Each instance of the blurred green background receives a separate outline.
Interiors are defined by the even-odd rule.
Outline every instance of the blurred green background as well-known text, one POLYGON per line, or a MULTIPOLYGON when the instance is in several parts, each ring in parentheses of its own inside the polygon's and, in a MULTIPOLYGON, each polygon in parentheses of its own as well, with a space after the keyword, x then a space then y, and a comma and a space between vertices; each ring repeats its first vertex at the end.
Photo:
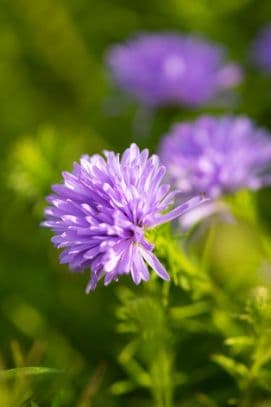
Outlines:
MULTIPOLYGON (((106 288, 101 285, 90 295, 83 294, 89 274, 80 275, 67 272, 67 268, 58 264, 57 253, 51 245, 49 232, 40 228, 45 199, 51 184, 60 181, 61 171, 71 169, 72 163, 84 153, 100 152, 104 147, 121 151, 134 140, 155 150, 157 140, 173 121, 197 116, 204 111, 219 113, 226 112, 247 114, 271 130, 271 79, 260 74, 250 66, 248 54, 250 44, 260 28, 271 20, 271 2, 267 0, 148 0, 37 0, 2 0, 0 4, 0 141, 1 160, 0 285, 0 368, 8 369, 25 366, 43 366, 60 369, 60 373, 36 374, 29 384, 26 378, 0 386, 0 406, 18 405, 33 406, 152 406, 147 390, 138 390, 126 395, 111 385, 125 377, 124 369, 118 362, 118 354, 128 339, 117 332, 115 313, 119 303, 116 284, 106 288), (104 64, 105 52, 110 45, 124 40, 140 31, 164 31, 197 33, 222 44, 228 49, 230 58, 242 64, 245 70, 245 79, 239 90, 234 104, 226 109, 214 106, 204 110, 162 109, 156 113, 149 125, 149 137, 138 138, 138 108, 134 103, 126 104, 109 83, 104 64)), ((262 254, 253 223, 246 220, 236 225, 226 225, 214 231, 216 244, 212 245, 209 255, 215 277, 230 294, 242 293, 244 280, 262 260, 262 254), (236 278, 232 279, 232 270, 236 278)), ((270 232, 270 192, 266 190, 254 195, 266 233, 270 232)), ((233 385, 227 375, 221 374, 216 383, 212 377, 206 389, 211 392, 222 383, 233 385)), ((189 404, 182 402, 177 405, 213 405, 194 400, 194 390, 189 393, 189 387, 184 390, 189 404)), ((218 340, 215 336, 211 339, 203 339, 216 348, 218 340)), ((126 286, 130 283, 123 278, 117 285, 126 286)), ((190 341, 190 353, 198 347, 190 341)), ((139 294, 143 288, 135 288, 139 294)), ((202 348, 199 355, 206 351, 202 348)))

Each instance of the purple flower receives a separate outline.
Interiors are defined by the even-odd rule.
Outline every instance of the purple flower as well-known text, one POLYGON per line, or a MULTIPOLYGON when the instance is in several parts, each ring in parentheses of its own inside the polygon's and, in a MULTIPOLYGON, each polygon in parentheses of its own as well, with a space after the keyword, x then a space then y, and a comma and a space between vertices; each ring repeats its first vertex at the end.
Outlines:
POLYGON ((229 193, 242 188, 256 189, 270 182, 271 156, 271 141, 270 134, 263 130, 257 128, 247 117, 233 117, 227 116, 219 118, 204 116, 194 122, 177 124, 162 141, 160 148, 161 161, 167 166, 168 173, 177 187, 189 193, 205 193, 210 197, 215 198, 224 193, 229 193))
POLYGON ((222 48, 199 38, 175 34, 153 34, 149 35, 142 35, 124 44, 113 46, 108 54, 108 63, 111 74, 116 83, 127 92, 144 104, 152 107, 170 104, 184 105, 189 107, 200 106, 205 104, 216 97, 219 93, 232 87, 240 82, 242 77, 242 72, 238 64, 225 64, 225 53, 222 48))
POLYGON ((270 74, 271 72, 271 25, 268 25, 261 30, 254 43, 252 47, 252 55, 253 61, 255 65, 256 66, 263 71, 270 74))
POLYGON ((196 197, 170 211, 167 211, 178 191, 169 192, 171 186, 161 183, 165 173, 165 167, 161 166, 156 155, 150 157, 147 149, 141 151, 133 144, 121 155, 108 151, 104 152, 105 159, 101 155, 83 156, 79 164, 75 163, 73 173, 63 172, 64 184, 53 186, 54 194, 48 197, 49 206, 45 212, 47 219, 43 225, 52 229, 56 235, 51 239, 57 248, 65 248, 60 257, 60 263, 68 263, 72 270, 79 271, 90 268, 92 276, 86 292, 95 289, 97 283, 103 276, 105 285, 109 284, 112 280, 117 280, 121 274, 131 274, 133 281, 137 284, 150 278, 147 263, 164 281, 169 279, 168 274, 153 252, 154 246, 147 241, 144 235, 146 230, 173 219, 181 215, 201 202, 202 198, 196 197))

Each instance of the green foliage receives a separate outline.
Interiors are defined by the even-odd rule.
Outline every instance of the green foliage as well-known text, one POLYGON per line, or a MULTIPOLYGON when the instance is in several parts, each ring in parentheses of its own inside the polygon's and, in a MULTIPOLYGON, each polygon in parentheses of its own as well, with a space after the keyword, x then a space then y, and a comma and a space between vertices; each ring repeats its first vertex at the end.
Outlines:
POLYGON ((271 357, 270 347, 271 341, 271 332, 270 328, 271 316, 271 312, 270 291, 265 287, 257 287, 247 302, 245 312, 236 316, 243 324, 243 336, 229 337, 225 339, 226 350, 227 354, 219 354, 213 356, 213 360, 217 363, 231 375, 233 376, 238 386, 240 394, 238 399, 236 400, 236 404, 244 407, 254 405, 257 396, 262 395, 266 397, 270 396, 271 389, 270 385, 271 375, 270 367, 271 357))
POLYGON ((200 270, 198 264, 190 258, 183 245, 185 236, 178 236, 179 232, 172 233, 171 226, 169 223, 148 231, 146 233, 147 238, 155 245, 155 250, 158 256, 163 262, 167 269, 171 271, 171 279, 174 284, 181 287, 185 290, 190 290, 192 286, 197 285, 198 290, 204 290, 206 289, 205 285, 207 284, 206 277, 204 271, 200 270))
POLYGON ((112 393, 119 394, 132 390, 140 386, 149 390, 152 394, 156 406, 171 406, 174 388, 176 384, 176 378, 180 379, 183 377, 179 374, 175 374, 173 365, 172 334, 169 330, 166 311, 158 296, 160 291, 155 281, 153 281, 150 293, 143 293, 139 296, 128 289, 119 290, 119 296, 122 304, 117 313, 117 316, 120 321, 118 328, 118 332, 132 334, 132 338, 120 353, 119 357, 119 361, 124 370, 129 376, 129 381, 115 383, 112 388, 112 393))
POLYGON ((73 161, 78 160, 85 151, 100 151, 105 147, 105 143, 98 137, 94 134, 87 134, 90 140, 86 140, 86 135, 82 134, 78 134, 76 138, 72 135, 68 134, 58 134, 55 128, 49 127, 45 127, 40 129, 35 136, 27 136, 19 139, 13 147, 9 157, 7 176, 7 185, 14 190, 18 197, 39 203, 50 190, 51 185, 59 180, 62 171, 71 169, 73 161))

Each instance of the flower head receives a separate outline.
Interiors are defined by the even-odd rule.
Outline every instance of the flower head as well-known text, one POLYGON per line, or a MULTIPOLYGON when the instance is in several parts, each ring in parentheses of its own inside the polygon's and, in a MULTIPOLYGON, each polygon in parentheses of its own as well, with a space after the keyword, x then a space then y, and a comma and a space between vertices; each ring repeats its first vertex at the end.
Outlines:
POLYGON ((268 25, 262 29, 258 35, 252 46, 252 55, 253 61, 255 65, 256 66, 263 71, 270 74, 271 72, 271 25, 268 25))
POLYGON ((239 83, 242 77, 241 68, 236 64, 225 64, 225 54, 223 49, 199 38, 175 34, 152 34, 150 35, 143 35, 131 40, 125 44, 113 46, 108 54, 108 64, 113 78, 120 87, 144 104, 151 106, 157 106, 171 104, 184 105, 190 107, 203 105, 213 99, 221 92, 239 83))
POLYGON ((244 188, 256 189, 271 181, 270 174, 266 175, 271 166, 271 137, 266 131, 259 129, 246 117, 233 117, 227 116, 219 118, 204 116, 193 122, 180 124, 175 126, 163 140, 160 147, 160 154, 162 162, 167 166, 168 173, 179 188, 190 193, 204 193, 213 198, 217 197, 222 194, 244 188))
POLYGON ((141 152, 136 145, 132 144, 121 156, 112 152, 104 151, 104 157, 99 155, 87 156, 82 157, 80 163, 75 163, 73 173, 63 172, 64 183, 53 187, 54 194, 48 197, 49 206, 45 212, 47 219, 43 224, 53 230, 55 234, 52 240, 56 247, 65 249, 60 256, 60 263, 68 263, 72 270, 79 271, 90 268, 92 277, 86 291, 95 289, 98 280, 105 277, 105 285, 116 279, 122 274, 131 274, 133 280, 137 285, 142 280, 149 280, 149 274, 146 263, 163 279, 169 279, 168 274, 153 252, 154 247, 146 239, 144 234, 145 230, 176 218, 192 207, 196 206, 202 199, 197 197, 165 213, 168 208, 172 204, 177 191, 170 192, 170 186, 161 183, 165 173, 165 167, 161 166, 156 155, 150 156, 146 149, 141 152))

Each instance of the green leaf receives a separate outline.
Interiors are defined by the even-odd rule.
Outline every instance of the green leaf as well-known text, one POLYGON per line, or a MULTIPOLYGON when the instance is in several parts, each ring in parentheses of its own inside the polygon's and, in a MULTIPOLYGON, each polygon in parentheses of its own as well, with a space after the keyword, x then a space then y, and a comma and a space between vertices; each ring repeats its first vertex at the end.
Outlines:
POLYGON ((113 384, 110 389, 111 389, 112 394, 116 395, 120 395, 128 393, 132 391, 137 387, 136 384, 128 380, 122 380, 124 381, 119 381, 113 384))
POLYGON ((206 313, 210 310, 210 306, 205 302, 199 302, 189 305, 172 307, 170 310, 170 316, 175 320, 182 320, 184 319, 196 317, 205 313, 206 313))
POLYGON ((226 371, 233 376, 238 378, 247 376, 248 374, 248 368, 243 364, 239 362, 237 362, 233 359, 229 357, 225 356, 221 354, 215 354, 217 355, 213 355, 212 360, 222 367, 226 371))
POLYGON ((8 379, 15 378, 18 376, 32 376, 48 374, 58 374, 62 372, 61 370, 53 368, 41 367, 20 367, 22 368, 17 368, 6 370, 0 370, 0 379, 8 379))
POLYGON ((228 338, 225 340, 225 344, 229 346, 234 347, 241 349, 245 348, 250 347, 254 344, 254 339, 250 337, 246 336, 241 336, 237 337, 232 337, 228 338))

